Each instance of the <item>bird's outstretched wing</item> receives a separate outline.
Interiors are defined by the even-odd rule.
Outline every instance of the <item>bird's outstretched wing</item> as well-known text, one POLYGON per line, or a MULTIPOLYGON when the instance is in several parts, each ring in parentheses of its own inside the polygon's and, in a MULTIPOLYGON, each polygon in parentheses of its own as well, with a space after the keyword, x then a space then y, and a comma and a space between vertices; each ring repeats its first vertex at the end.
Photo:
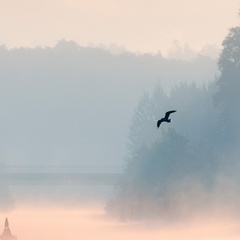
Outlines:
POLYGON ((176 110, 172 110, 167 112, 166 111, 165 118, 169 118, 169 115, 172 113, 176 112, 176 110))
POLYGON ((159 128, 162 121, 161 119, 157 121, 157 128, 159 128))

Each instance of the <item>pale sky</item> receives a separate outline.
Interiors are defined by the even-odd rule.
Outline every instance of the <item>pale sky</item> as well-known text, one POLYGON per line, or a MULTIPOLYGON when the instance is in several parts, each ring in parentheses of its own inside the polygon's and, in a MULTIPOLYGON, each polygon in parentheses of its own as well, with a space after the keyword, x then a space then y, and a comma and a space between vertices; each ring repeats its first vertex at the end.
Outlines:
POLYGON ((188 43, 194 50, 199 50, 208 44, 220 46, 222 41, 226 35, 229 28, 239 24, 238 10, 240 7, 240 0, 9 0, 5 1, 1 0, 0 5, 0 44, 4 44, 9 48, 17 47, 54 46, 60 39, 72 40, 83 46, 87 46, 91 44, 96 46, 101 44, 108 45, 115 44, 130 51, 149 52, 159 52, 166 53, 176 40, 183 44, 188 43))

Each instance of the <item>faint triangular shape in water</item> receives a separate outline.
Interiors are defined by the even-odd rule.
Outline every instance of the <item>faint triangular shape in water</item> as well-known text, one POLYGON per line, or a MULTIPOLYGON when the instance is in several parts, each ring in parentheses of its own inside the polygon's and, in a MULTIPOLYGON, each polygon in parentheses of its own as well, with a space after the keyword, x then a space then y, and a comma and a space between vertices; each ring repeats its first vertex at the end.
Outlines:
POLYGON ((9 223, 7 218, 6 217, 5 222, 4 229, 2 235, 0 236, 0 240, 15 240, 18 239, 14 236, 13 236, 9 227, 9 223))

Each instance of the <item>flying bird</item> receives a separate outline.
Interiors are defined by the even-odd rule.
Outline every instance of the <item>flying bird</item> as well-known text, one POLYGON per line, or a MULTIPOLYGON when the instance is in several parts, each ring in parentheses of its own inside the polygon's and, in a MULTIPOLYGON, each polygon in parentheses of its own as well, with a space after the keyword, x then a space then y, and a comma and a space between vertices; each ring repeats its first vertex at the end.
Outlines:
POLYGON ((169 111, 165 113, 165 117, 160 119, 160 120, 157 121, 157 128, 159 128, 161 123, 163 122, 167 122, 170 123, 171 121, 171 119, 169 119, 170 114, 176 112, 176 110, 172 110, 170 111, 169 111))

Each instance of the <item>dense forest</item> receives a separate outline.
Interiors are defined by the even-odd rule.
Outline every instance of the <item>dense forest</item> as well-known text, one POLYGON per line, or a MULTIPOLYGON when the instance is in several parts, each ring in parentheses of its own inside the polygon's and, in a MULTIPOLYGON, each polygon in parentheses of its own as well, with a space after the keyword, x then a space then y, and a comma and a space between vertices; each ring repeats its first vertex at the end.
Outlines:
POLYGON ((238 203, 240 199, 240 179, 239 175, 240 165, 239 158, 240 130, 239 126, 240 118, 239 97, 240 99, 240 27, 235 27, 230 29, 222 44, 223 48, 218 60, 219 76, 211 83, 201 86, 194 84, 184 83, 178 84, 172 88, 168 95, 159 84, 155 86, 154 92, 146 93, 141 97, 133 115, 129 133, 128 151, 128 157, 126 161, 124 175, 113 198, 107 206, 108 213, 123 220, 158 219, 174 219, 191 216, 198 212, 209 214, 216 207, 220 205, 222 209, 239 214, 238 203), (178 110, 171 115, 172 120, 171 124, 163 123, 158 130, 155 123, 164 115, 166 110, 178 110))
MULTIPOLYGON (((144 103, 138 105, 142 114, 151 109, 146 109, 142 106, 152 100, 158 104, 155 109, 156 118, 164 109, 162 103, 178 108, 179 112, 174 120, 180 124, 177 131, 188 132, 190 137, 197 140, 187 123, 183 126, 178 118, 188 111, 190 103, 196 94, 205 94, 204 102, 208 101, 207 89, 200 92, 199 88, 213 81, 218 72, 215 59, 200 55, 189 61, 162 58, 161 52, 155 55, 124 52, 114 54, 105 49, 94 47, 82 47, 72 41, 61 40, 53 47, 22 48, 8 49, 4 46, 0 46, 0 98, 1 102, 0 111, 0 141, 1 145, 0 158, 1 172, 8 172, 8 166, 14 167, 14 171, 21 171, 22 167, 27 166, 30 171, 40 171, 44 166, 49 171, 53 170, 66 171, 66 167, 76 170, 82 168, 86 171, 122 172, 128 145, 132 152, 138 153, 138 141, 153 141, 149 138, 162 135, 161 130, 156 133, 155 124, 151 122, 152 116, 145 116, 150 118, 147 129, 137 129, 141 121, 145 124, 144 117, 140 120, 134 129, 132 124, 130 142, 127 144, 129 126, 134 108, 144 92, 150 92, 156 87, 154 96, 145 96, 139 101, 144 103), (173 101, 170 91, 175 91, 182 100, 173 101), (187 100, 183 91, 190 93, 189 84, 193 91, 187 100), (179 105, 185 99, 186 101, 185 109, 180 110, 179 105), (167 94, 159 95, 156 91, 163 91, 167 94), (165 97, 164 101, 155 98, 165 97), (134 140, 134 131, 138 135, 134 140), (153 129, 147 130, 152 125, 153 129)), ((2 191, 0 208, 14 201, 7 186, 2 181, 1 186, 2 191)), ((198 108, 206 105, 197 101, 198 108)), ((48 198, 46 191, 43 197, 48 198)), ((197 113, 203 115, 201 110, 197 113)), ((65 193, 63 199, 68 197, 65 193)), ((25 192, 30 195, 30 191, 25 192)))
POLYGON ((150 91, 157 81, 168 92, 173 84, 183 82, 195 82, 199 85, 212 80, 217 73, 215 61, 209 57, 200 56, 189 62, 178 60, 164 59, 161 54, 153 55, 148 54, 138 55, 127 51, 115 56, 105 49, 82 47, 73 42, 61 40, 54 48, 42 47, 31 49, 25 48, 7 49, 3 46, 0 47, 0 99, 2 103, 0 109, 1 134, 0 139, 2 147, 0 153, 1 161, 7 164, 72 164, 113 165, 120 166, 126 153, 126 142, 129 124, 135 105, 144 91, 150 91))

